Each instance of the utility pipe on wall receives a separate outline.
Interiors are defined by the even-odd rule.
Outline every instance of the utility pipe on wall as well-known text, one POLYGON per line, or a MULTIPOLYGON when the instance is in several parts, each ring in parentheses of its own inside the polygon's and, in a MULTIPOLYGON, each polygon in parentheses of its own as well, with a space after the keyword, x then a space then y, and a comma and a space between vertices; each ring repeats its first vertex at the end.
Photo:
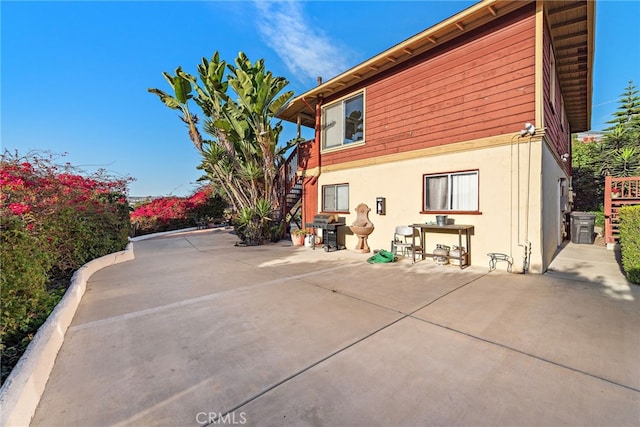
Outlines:
POLYGON ((524 248, 522 273, 526 273, 529 267, 531 251, 531 242, 529 242, 529 234, 528 230, 529 224, 529 213, 530 185, 531 157, 531 140, 534 135, 536 130, 535 126, 530 123, 526 123, 523 129, 516 136, 518 137, 517 146, 517 207, 517 246, 524 248), (520 156, 520 138, 524 137, 529 134, 528 144, 527 163, 526 193, 524 223, 525 232, 524 241, 521 240, 520 217, 521 219, 521 188, 520 177, 521 173, 520 156))
MULTIPOLYGON (((529 227, 530 205, 530 185, 531 175, 530 177, 531 169, 531 142, 533 134, 531 134, 528 139, 527 177, 526 192, 525 222, 525 236, 524 240, 525 250, 523 268, 523 273, 527 273, 529 268, 531 251, 531 243, 529 240, 529 227)), ((535 128, 534 131, 535 134, 535 128)))

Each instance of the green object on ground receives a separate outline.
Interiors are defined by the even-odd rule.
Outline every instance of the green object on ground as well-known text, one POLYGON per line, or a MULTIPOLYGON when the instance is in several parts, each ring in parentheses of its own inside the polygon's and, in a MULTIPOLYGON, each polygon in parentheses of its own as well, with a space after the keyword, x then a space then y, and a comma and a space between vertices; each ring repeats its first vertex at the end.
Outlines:
POLYGON ((624 206, 619 209, 620 224, 619 228, 620 234, 620 242, 622 265, 628 280, 633 283, 640 285, 640 205, 635 206, 624 206))
POLYGON ((388 251, 384 250, 380 250, 379 252, 372 256, 367 259, 367 262, 371 264, 378 263, 386 263, 395 262, 397 259, 394 254, 388 251))

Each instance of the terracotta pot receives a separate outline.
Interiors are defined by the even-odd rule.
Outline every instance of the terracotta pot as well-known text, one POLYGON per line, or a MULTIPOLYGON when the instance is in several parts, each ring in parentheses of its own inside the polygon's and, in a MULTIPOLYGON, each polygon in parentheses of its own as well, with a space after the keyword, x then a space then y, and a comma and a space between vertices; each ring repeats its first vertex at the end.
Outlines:
POLYGON ((304 245, 305 235, 303 234, 291 234, 291 236, 292 244, 295 246, 302 246, 304 245))

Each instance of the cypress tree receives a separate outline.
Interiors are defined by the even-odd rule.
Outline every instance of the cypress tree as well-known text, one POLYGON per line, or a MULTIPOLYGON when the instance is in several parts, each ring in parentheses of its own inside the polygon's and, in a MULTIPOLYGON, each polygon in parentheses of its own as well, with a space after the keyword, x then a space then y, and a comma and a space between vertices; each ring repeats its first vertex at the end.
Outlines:
POLYGON ((612 125, 606 129, 601 153, 599 157, 601 175, 611 175, 616 177, 640 175, 640 92, 631 80, 620 96, 618 109, 613 114, 613 118, 607 123, 612 125))

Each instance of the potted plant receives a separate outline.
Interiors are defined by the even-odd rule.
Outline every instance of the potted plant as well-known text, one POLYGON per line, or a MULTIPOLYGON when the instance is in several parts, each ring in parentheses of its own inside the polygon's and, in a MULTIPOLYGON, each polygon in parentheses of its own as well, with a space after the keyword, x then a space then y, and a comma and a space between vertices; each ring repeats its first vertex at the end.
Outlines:
POLYGON ((291 236, 292 244, 295 246, 303 246, 304 244, 305 236, 309 234, 309 231, 305 229, 296 229, 291 231, 291 236))
POLYGON ((611 192, 611 194, 612 198, 616 198, 620 197, 621 192, 619 188, 615 187, 612 187, 611 192))

